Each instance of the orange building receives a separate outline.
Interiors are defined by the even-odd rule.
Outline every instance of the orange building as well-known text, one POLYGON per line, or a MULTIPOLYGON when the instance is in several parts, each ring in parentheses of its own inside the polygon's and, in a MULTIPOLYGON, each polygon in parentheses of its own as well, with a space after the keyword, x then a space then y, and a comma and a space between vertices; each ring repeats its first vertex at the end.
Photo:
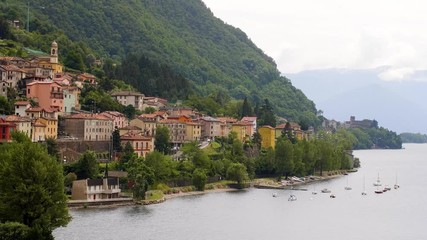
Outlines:
POLYGON ((50 108, 56 111, 60 112, 64 112, 64 100, 63 90, 62 86, 55 82, 47 82, 35 81, 27 85, 27 90, 26 97, 29 99, 34 99, 38 102, 39 106, 46 109, 50 108))

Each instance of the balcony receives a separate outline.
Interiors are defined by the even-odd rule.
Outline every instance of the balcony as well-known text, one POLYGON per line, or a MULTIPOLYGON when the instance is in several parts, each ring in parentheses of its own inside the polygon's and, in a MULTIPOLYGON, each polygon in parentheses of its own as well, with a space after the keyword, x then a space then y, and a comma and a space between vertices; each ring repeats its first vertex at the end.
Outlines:
POLYGON ((53 99, 63 99, 64 97, 63 93, 61 92, 52 91, 50 94, 50 98, 53 99))

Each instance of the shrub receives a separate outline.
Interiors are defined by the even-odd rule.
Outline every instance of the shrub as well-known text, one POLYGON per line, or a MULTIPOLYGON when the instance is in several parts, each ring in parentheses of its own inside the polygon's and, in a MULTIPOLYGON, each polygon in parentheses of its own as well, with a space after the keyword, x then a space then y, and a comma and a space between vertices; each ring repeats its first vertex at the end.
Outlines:
POLYGON ((193 185, 195 186, 196 190, 200 191, 204 191, 206 182, 207 182, 207 176, 204 170, 199 168, 193 172, 192 182, 193 180, 193 185))

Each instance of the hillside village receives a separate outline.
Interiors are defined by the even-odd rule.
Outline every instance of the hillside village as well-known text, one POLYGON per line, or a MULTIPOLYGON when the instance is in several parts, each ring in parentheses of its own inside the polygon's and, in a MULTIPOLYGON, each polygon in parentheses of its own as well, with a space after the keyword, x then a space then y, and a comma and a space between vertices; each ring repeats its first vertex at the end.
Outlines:
MULTIPOLYGON (((93 112, 83 111, 79 102, 80 93, 85 84, 96 85, 98 81, 94 75, 86 73, 75 73, 63 72, 63 68, 58 59, 58 44, 54 41, 51 45, 50 54, 33 51, 31 57, 27 59, 12 56, 0 57, 1 87, 0 95, 7 97, 9 91, 16 91, 19 99, 14 104, 14 115, 0 116, 1 132, 0 141, 10 141, 12 131, 22 131, 34 142, 42 142, 49 138, 57 139, 61 147, 61 158, 67 161, 77 160, 80 153, 86 150, 78 147, 80 142, 86 142, 85 146, 98 152, 109 152, 113 131, 117 129, 120 134, 120 139, 123 146, 130 142, 136 154, 143 157, 154 150, 154 142, 157 126, 163 126, 169 129, 171 148, 178 149, 185 143, 195 141, 199 142, 212 140, 217 137, 227 137, 230 132, 235 132, 239 140, 243 142, 251 139, 256 132, 260 133, 263 147, 274 147, 275 139, 279 137, 285 127, 285 123, 281 124, 274 128, 269 126, 257 126, 257 117, 244 117, 240 119, 229 117, 215 117, 204 115, 191 108, 169 104, 167 99, 142 94, 134 91, 120 91, 111 93, 111 97, 124 106, 130 105, 143 113, 146 108, 156 109, 154 113, 137 115, 134 119, 127 119, 125 114, 115 111, 93 112)), ((309 139, 314 133, 313 127, 304 132, 297 123, 290 123, 293 133, 298 139, 309 139)), ((93 102, 95 110, 97 102, 93 102)))

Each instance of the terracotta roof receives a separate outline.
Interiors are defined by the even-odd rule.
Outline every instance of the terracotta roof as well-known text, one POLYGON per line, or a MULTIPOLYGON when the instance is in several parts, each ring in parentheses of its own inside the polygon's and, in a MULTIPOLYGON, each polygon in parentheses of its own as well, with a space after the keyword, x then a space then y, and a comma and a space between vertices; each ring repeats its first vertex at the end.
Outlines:
POLYGON ((104 111, 106 112, 102 112, 101 114, 107 117, 111 117, 109 116, 116 117, 125 117, 125 115, 119 112, 115 111, 104 111))
POLYGON ((87 119, 104 120, 110 120, 111 122, 111 119, 107 117, 100 114, 92 114, 78 113, 80 114, 75 114, 64 117, 64 118, 69 119, 87 119))
POLYGON ((29 112, 39 112, 43 111, 51 113, 55 112, 56 111, 50 108, 34 107, 32 107, 27 109, 24 111, 29 112))
POLYGON ((240 120, 242 121, 253 122, 257 120, 257 117, 244 117, 240 120))
MULTIPOLYGON (((292 129, 296 129, 300 128, 300 125, 296 123, 290 123, 292 129)), ((276 126, 276 129, 284 129, 286 125, 287 124, 283 124, 276 126)))
POLYGON ((225 122, 228 123, 234 123, 238 121, 237 119, 229 117, 221 117, 217 118, 218 120, 225 123, 225 122))
POLYGON ((28 101, 17 101, 17 103, 16 101, 14 105, 23 106, 30 104, 30 102, 28 101))
POLYGON ((23 117, 16 115, 9 115, 5 117, 5 120, 9 122, 31 122, 31 118, 27 117, 23 117))
POLYGON ((47 84, 45 85, 50 84, 57 84, 55 85, 62 86, 58 83, 53 81, 34 81, 26 85, 29 86, 30 86, 38 84, 47 84))
POLYGON ((23 72, 24 71, 20 68, 14 65, 0 65, 0 68, 2 68, 6 70, 7 71, 23 72))
POLYGON ((119 91, 121 92, 117 92, 110 94, 113 96, 142 96, 142 97, 145 95, 137 92, 131 91, 119 91))
POLYGON ((123 134, 125 135, 120 136, 120 140, 122 141, 131 140, 140 140, 151 141, 152 139, 152 137, 140 135, 139 134, 127 133, 128 134, 123 134))
POLYGON ((136 126, 134 126, 128 125, 128 126, 118 129, 121 130, 142 130, 142 129, 136 126))
POLYGON ((263 128, 276 129, 268 125, 265 125, 258 128, 263 128))
POLYGON ((232 124, 235 126, 252 126, 252 123, 245 121, 240 121, 232 124))

